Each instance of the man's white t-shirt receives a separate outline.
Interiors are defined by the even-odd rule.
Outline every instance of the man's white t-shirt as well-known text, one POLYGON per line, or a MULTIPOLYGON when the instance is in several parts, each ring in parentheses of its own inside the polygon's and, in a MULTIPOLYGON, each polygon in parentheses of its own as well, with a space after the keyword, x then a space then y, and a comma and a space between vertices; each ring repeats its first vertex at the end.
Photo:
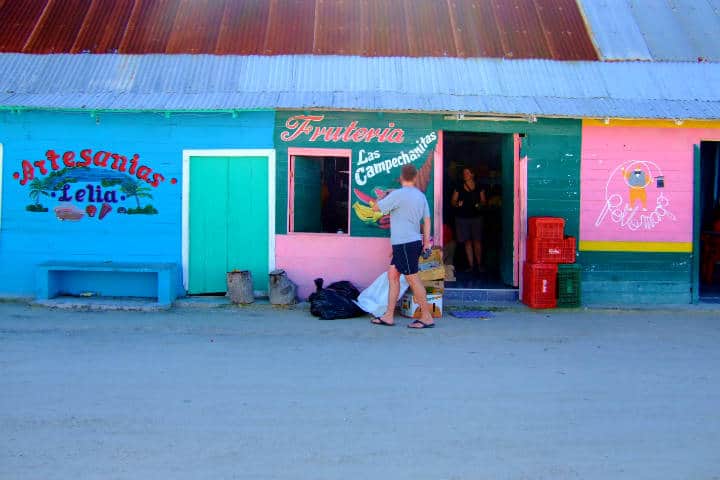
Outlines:
POLYGON ((430 209, 425 194, 415 187, 406 187, 393 191, 384 198, 378 201, 377 205, 384 214, 390 214, 391 230, 391 244, 396 245, 403 244, 422 240, 422 236, 420 228, 422 220, 426 217, 430 217, 430 209))

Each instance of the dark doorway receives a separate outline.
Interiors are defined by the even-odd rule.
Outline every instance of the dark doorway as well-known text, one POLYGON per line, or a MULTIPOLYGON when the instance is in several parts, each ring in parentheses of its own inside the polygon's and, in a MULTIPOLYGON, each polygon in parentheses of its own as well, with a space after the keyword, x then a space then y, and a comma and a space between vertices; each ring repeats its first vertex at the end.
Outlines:
POLYGON ((448 288, 496 289, 509 287, 505 270, 512 272, 512 252, 509 259, 504 244, 509 242, 512 248, 513 177, 512 164, 512 135, 501 134, 445 131, 443 137, 443 163, 444 167, 443 210, 445 262, 455 266, 455 281, 446 281, 448 288))
POLYGON ((720 301, 720 142, 701 142, 700 153, 700 174, 699 178, 700 198, 700 223, 701 227, 700 238, 700 299, 704 301, 720 301))

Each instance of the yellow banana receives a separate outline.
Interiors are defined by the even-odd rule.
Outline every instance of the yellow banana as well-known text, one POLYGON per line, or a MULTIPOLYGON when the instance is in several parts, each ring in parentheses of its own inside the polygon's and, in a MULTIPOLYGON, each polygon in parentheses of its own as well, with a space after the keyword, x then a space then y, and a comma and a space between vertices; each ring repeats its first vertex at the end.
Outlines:
POLYGON ((375 212, 371 207, 363 205, 357 202, 353 203, 353 209, 355 210, 356 214, 362 221, 367 222, 376 222, 384 215, 380 212, 375 212))

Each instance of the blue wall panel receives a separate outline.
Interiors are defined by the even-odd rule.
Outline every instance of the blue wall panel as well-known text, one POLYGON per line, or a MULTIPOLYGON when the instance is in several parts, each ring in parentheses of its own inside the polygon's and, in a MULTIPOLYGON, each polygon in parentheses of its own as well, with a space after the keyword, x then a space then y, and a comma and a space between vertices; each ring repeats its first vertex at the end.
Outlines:
MULTIPOLYGON (((182 152, 186 149, 252 148, 273 148, 274 112, 245 112, 232 119, 231 114, 174 114, 168 118, 160 114, 144 113, 100 113, 95 119, 86 113, 41 112, 1 113, 0 117, 0 143, 3 147, 2 166, 2 216, 0 222, 0 296, 33 296, 35 288, 35 266, 43 261, 58 260, 169 262, 181 263, 182 169, 182 152), (91 149, 93 154, 101 150, 117 153, 130 159, 136 152, 140 156, 138 164, 149 166, 154 173, 160 173, 166 178, 156 188, 137 178, 110 168, 114 158, 109 159, 108 167, 94 166, 90 169, 68 170, 54 182, 45 181, 37 198, 47 212, 30 212, 25 208, 36 203, 30 196, 32 182, 22 185, 22 160, 35 161, 45 159, 49 148, 59 153, 57 173, 63 169, 63 152, 73 151, 78 162, 82 149, 91 149), (70 201, 84 215, 77 221, 59 219, 53 208, 59 205, 62 192, 47 187, 72 178, 68 192, 75 192, 88 184, 101 186, 103 191, 115 191, 116 202, 107 202, 114 208, 101 220, 99 216, 103 202, 93 203, 97 209, 93 217, 86 211, 88 196, 70 201), (153 197, 138 197, 143 207, 151 205, 157 210, 157 214, 117 213, 121 206, 127 210, 138 207, 136 198, 127 196, 121 187, 130 177, 153 197), (108 186, 100 185, 103 178, 108 186)), ((177 291, 182 292, 182 279, 178 272, 177 291)), ((48 179, 34 167, 38 179, 48 179)))

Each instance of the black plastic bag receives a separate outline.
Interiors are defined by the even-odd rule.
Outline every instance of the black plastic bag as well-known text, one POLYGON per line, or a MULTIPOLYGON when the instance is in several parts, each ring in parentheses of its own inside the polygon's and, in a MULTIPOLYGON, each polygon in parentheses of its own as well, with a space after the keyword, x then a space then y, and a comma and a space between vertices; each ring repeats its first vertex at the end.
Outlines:
POLYGON ((352 301, 358 298, 359 293, 358 289, 351 283, 346 281, 333 283, 327 288, 322 289, 323 279, 315 279, 316 291, 309 296, 311 314, 325 320, 349 318, 360 316, 366 314, 352 301))
POLYGON ((359 289, 352 284, 351 282, 347 281, 339 281, 331 284, 326 288, 337 292, 344 296, 349 298, 353 300, 357 299, 360 293, 359 289))

